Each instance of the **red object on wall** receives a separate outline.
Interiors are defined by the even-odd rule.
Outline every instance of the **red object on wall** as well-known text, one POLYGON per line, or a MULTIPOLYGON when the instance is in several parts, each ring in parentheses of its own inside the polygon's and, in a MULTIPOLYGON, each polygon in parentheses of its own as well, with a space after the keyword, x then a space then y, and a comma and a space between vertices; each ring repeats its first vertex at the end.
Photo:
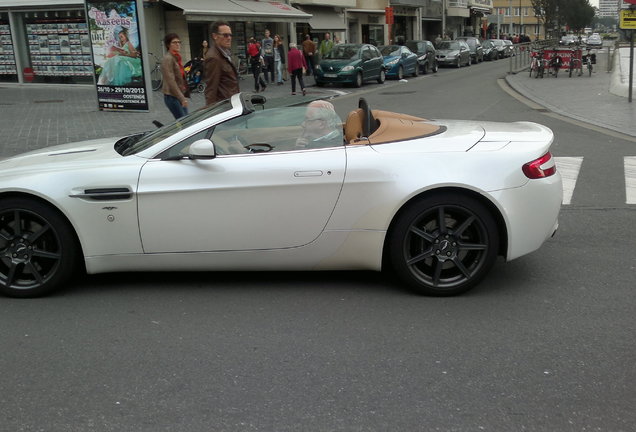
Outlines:
POLYGON ((26 82, 33 82, 35 75, 33 69, 29 67, 25 67, 23 70, 23 77, 26 82))
POLYGON ((394 24, 394 22, 393 7, 387 7, 386 6, 385 11, 386 24, 394 24))

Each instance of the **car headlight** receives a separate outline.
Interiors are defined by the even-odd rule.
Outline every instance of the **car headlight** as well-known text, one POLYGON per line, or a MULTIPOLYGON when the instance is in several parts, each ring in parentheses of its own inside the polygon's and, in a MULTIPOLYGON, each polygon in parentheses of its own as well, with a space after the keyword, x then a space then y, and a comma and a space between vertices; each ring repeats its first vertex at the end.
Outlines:
POLYGON ((354 67, 351 65, 346 65, 348 66, 344 66, 341 70, 342 72, 346 72, 354 70, 354 67))
POLYGON ((315 68, 316 70, 320 70, 321 71, 322 70, 320 65, 316 65, 315 68))
POLYGON ((418 59, 418 61, 425 61, 426 59, 426 55, 422 55, 424 56, 420 56, 418 59))
POLYGON ((392 66, 396 65, 399 61, 399 59, 394 59, 386 63, 386 66, 392 66))

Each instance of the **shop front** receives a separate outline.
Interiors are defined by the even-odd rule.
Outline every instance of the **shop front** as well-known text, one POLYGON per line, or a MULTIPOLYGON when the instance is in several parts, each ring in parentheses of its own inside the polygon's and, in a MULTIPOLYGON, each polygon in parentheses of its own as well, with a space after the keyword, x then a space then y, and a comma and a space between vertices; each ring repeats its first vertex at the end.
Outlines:
POLYGON ((388 41, 388 35, 387 26, 385 22, 385 10, 363 9, 346 9, 348 32, 348 43, 369 43, 377 46, 386 44, 388 41))
POLYGON ((488 22, 488 16, 492 14, 492 0, 468 0, 468 4, 470 11, 470 21, 469 23, 470 27, 469 34, 464 34, 467 36, 477 36, 482 38, 486 38, 488 22))
MULTIPOLYGON (((343 42, 346 40, 346 26, 344 9, 331 7, 311 6, 297 5, 297 7, 306 13, 312 15, 308 22, 301 22, 296 24, 296 39, 300 42, 304 40, 304 35, 309 34, 314 41, 321 41, 324 37, 324 33, 330 33, 332 40, 343 42)), ((343 1, 343 7, 348 2, 343 1)), ((355 2, 349 2, 352 3, 355 7, 355 2)))
POLYGON ((67 84, 90 84, 94 82, 90 39, 84 11, 84 3, 72 0, 29 2, 26 8, 24 2, 8 0, 0 3, 0 82, 67 84))
POLYGON ((283 2, 250 0, 217 0, 213 2, 208 0, 167 0, 165 1, 173 10, 166 14, 166 32, 173 31, 181 35, 184 42, 183 50, 191 53, 193 57, 198 53, 201 43, 204 38, 209 41, 211 25, 215 22, 221 20, 229 23, 233 33, 232 48, 233 57, 238 67, 247 64, 247 42, 252 35, 258 40, 263 39, 266 28, 272 36, 279 34, 288 48, 288 42, 296 42, 296 33, 293 24, 300 22, 308 22, 312 16, 283 2), (190 40, 191 36, 196 34, 197 40, 190 40))

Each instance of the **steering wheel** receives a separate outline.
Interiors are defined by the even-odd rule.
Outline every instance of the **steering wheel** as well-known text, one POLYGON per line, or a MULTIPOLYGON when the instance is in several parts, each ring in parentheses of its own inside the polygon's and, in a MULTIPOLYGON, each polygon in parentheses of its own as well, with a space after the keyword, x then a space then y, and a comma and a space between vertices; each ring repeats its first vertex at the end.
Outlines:
POLYGON ((254 144, 249 144, 244 146, 249 152, 254 153, 269 152, 275 147, 271 145, 266 143, 252 143, 254 144))
POLYGON ((368 138, 376 129, 376 122, 374 118, 366 100, 362 96, 359 100, 359 107, 362 111, 362 135, 368 138))

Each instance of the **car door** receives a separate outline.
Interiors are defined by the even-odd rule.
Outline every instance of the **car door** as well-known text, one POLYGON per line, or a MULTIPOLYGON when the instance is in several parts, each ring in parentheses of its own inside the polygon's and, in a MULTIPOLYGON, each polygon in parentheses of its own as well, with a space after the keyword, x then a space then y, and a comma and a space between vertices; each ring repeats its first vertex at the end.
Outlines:
MULTIPOLYGON (((138 185, 139 221, 141 239, 145 253, 259 250, 297 247, 312 242, 322 233, 336 204, 344 180, 346 156, 344 146, 310 150, 290 150, 220 155, 213 159, 151 160, 142 167, 138 185)), ((243 129, 264 142, 268 129, 267 123, 254 122, 255 127, 243 129)), ((282 128, 271 133, 282 135, 288 133, 282 128)), ((268 110, 260 111, 261 118, 267 116, 268 110)), ((213 132, 211 139, 219 141, 213 132)))

